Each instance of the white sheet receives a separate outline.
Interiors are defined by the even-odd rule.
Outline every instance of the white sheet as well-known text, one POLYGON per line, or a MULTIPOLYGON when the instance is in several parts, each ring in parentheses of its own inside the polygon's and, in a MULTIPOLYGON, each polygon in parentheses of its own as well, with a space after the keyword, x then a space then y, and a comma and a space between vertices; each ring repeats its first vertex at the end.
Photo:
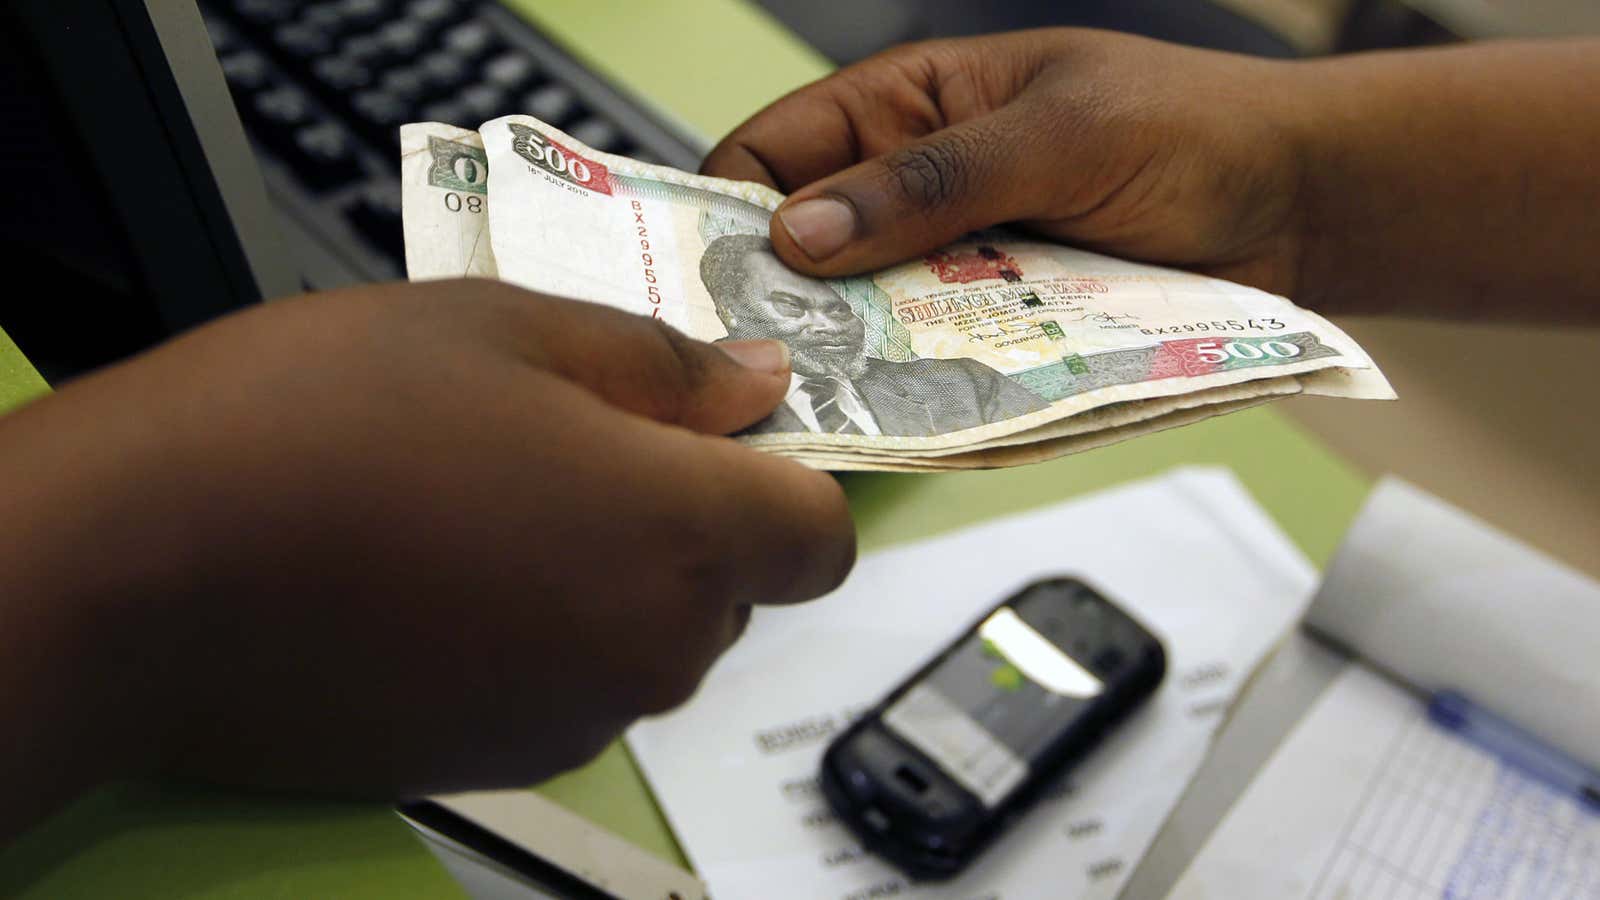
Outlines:
POLYGON ((1198 767, 1222 715, 1248 674, 1303 612, 1316 573, 1226 470, 1188 470, 868 556, 839 591, 811 605, 758 611, 745 638, 718 663, 690 704, 666 716, 640 723, 627 735, 631 748, 686 852, 717 900, 880 897, 1029 899, 1115 896, 1198 767), (1169 675, 1155 697, 1069 778, 1070 787, 1045 800, 961 878, 940 886, 909 886, 893 869, 863 853, 830 814, 815 785, 816 765, 829 738, 989 607, 1032 579, 1053 574, 1078 574, 1124 605, 1163 638, 1169 655, 1169 675))

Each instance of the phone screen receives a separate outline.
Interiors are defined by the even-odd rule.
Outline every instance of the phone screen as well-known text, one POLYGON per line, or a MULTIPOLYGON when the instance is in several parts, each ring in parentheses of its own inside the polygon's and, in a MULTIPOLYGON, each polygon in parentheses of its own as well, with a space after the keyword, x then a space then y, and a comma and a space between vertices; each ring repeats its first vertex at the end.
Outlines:
POLYGON ((938 663, 882 713, 883 725, 924 754, 992 809, 1025 780, 1050 745, 1105 688, 1104 681, 1070 653, 1069 647, 1090 648, 1097 626, 1113 626, 1097 613, 1105 602, 1085 587, 1040 586, 991 613, 978 627, 943 656, 938 663))

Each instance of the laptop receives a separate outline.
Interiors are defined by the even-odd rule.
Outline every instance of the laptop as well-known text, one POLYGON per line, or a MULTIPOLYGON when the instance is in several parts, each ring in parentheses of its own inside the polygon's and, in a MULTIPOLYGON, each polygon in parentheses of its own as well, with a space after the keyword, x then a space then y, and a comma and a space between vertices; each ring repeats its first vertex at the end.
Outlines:
POLYGON ((198 3, 151 0, 12 0, 0 15, 0 161, 32 182, 0 198, 0 264, 36 273, 62 288, 49 298, 17 297, 0 309, 0 324, 53 383, 127 355, 186 328, 250 303, 315 289, 403 278, 397 131, 402 122, 434 120, 469 126, 512 111, 533 113, 604 149, 693 170, 705 147, 575 60, 528 22, 493 0, 207 0, 198 3))

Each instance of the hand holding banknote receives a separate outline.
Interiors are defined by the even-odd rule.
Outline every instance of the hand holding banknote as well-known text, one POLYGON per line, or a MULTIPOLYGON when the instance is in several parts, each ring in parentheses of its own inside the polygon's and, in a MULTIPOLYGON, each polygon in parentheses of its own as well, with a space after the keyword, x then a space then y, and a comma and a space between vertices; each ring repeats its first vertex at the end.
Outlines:
POLYGON ((16 525, 0 551, 0 721, 31 736, 0 757, 10 800, 0 813, 0 843, 17 826, 101 779, 166 774, 230 783, 399 796, 451 787, 527 784, 584 761, 638 715, 677 705, 742 628, 751 604, 805 601, 836 586, 853 560, 853 531, 842 493, 834 479, 719 436, 764 417, 783 396, 790 370, 778 344, 703 345, 640 317, 478 279, 370 286, 266 304, 197 329, 147 354, 69 384, 58 393, 0 420, 1 518, 16 525))
POLYGON ((1015 463, 1078 450, 1301 391, 1386 397, 1382 376, 1340 331, 1283 298, 1180 271, 1130 263, 985 227, 1015 220, 1044 236, 1290 292, 1313 306, 1596 322, 1600 255, 1593 251, 1600 58, 1593 40, 1509 42, 1284 64, 1232 58, 1103 34, 1055 32, 916 46, 847 70, 761 114, 712 158, 713 179, 592 152, 548 125, 516 116, 473 129, 421 124, 402 133, 407 261, 413 279, 499 278, 594 302, 580 305, 477 280, 373 287, 253 309, 78 380, 0 420, 0 636, 0 730, 29 736, 0 750, 0 841, 101 780, 156 771, 254 783, 395 795, 431 786, 524 784, 582 757, 638 713, 679 699, 741 624, 743 603, 826 592, 850 563, 850 521, 834 481, 712 433, 745 428, 744 443, 822 467, 910 469, 1015 463), (775 186, 804 198, 847 192, 868 225, 821 268, 787 243, 775 186), (762 344, 707 346, 644 321, 651 317, 708 342, 769 335, 789 341, 794 364, 760 360, 762 344), (911 144, 929 147, 875 170, 871 162, 911 144), (888 222, 861 188, 903 214, 888 222), (880 266, 862 278, 807 277, 880 266), (431 668, 395 650, 425 647, 431 668))
POLYGON ((1007 222, 1073 245, 1204 273, 1258 287, 1324 313, 1370 313, 1593 324, 1600 320, 1600 256, 1592 239, 1600 186, 1593 160, 1600 133, 1590 102, 1600 88, 1596 41, 1482 42, 1409 52, 1349 54, 1288 62, 1189 48, 1111 32, 1058 28, 909 45, 884 52, 782 98, 735 130, 706 158, 704 174, 759 182, 790 194, 771 233, 779 256, 800 271, 827 277, 869 271, 934 250, 967 232, 1007 222))
POLYGON ((1285 108, 1295 98, 1278 87, 1280 63, 1101 32, 1053 29, 902 46, 813 83, 774 103, 728 135, 704 160, 703 174, 759 182, 791 194, 779 211, 772 235, 779 257, 801 271, 830 277, 877 269, 940 248, 967 233, 1004 223, 1024 223, 1031 232, 1116 256, 1180 266, 1302 300, 1298 271, 1306 224, 1298 190, 1303 174, 1285 108))
POLYGON ((778 339, 789 345, 794 363, 789 390, 773 414, 743 431, 741 441, 819 468, 919 471, 1015 465, 1096 447, 1302 392, 1368 399, 1393 395, 1367 354, 1333 324, 1277 295, 1199 274, 1133 263, 1005 231, 976 231, 912 260, 862 276, 824 279, 789 269, 768 237, 783 196, 765 185, 690 174, 592 150, 550 125, 524 115, 485 122, 477 132, 429 122, 401 130, 407 266, 414 280, 479 273, 543 292, 600 303, 667 323, 703 341, 778 339))

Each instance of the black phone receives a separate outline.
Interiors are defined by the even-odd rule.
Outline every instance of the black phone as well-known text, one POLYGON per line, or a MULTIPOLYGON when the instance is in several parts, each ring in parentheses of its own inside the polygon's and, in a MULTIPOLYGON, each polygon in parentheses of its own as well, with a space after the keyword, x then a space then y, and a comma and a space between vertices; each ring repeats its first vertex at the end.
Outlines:
POLYGON ((834 740, 823 756, 820 785, 834 811, 869 849, 918 879, 950 878, 968 864, 1055 779, 1086 755, 1106 732, 1151 696, 1164 677, 1167 662, 1162 644, 1150 631, 1095 589, 1075 578, 1057 577, 1034 582, 999 604, 834 740))

